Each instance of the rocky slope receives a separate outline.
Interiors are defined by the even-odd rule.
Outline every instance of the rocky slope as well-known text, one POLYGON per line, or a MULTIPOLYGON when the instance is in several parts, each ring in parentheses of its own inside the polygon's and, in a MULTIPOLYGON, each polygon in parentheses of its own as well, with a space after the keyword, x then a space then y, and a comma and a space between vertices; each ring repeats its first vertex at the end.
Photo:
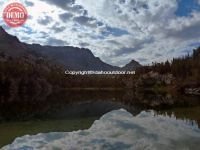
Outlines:
POLYGON ((35 58, 40 58, 40 57, 48 59, 56 64, 62 65, 66 68, 64 69, 77 70, 82 70, 86 71, 88 70, 99 71, 103 71, 124 70, 134 70, 142 65, 135 61, 134 60, 132 61, 124 67, 122 67, 122 68, 110 65, 104 62, 99 58, 94 56, 92 52, 88 49, 74 47, 68 46, 61 47, 51 46, 44 46, 37 44, 27 44, 20 42, 18 38, 9 34, 0 26, 0 52, 5 54, 9 56, 15 57, 28 56, 32 58, 37 57, 35 58))

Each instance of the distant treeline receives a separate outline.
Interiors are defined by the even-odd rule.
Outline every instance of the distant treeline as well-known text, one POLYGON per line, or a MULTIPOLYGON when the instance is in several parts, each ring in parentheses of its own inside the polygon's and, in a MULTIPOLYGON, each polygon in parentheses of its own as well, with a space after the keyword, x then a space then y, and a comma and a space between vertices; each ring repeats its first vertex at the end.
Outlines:
POLYGON ((0 56, 0 97, 1 101, 8 100, 12 100, 18 98, 16 97, 24 98, 28 97, 28 99, 33 98, 38 96, 39 97, 47 95, 51 92, 53 88, 61 87, 61 78, 65 78, 61 76, 61 70, 59 67, 51 65, 47 62, 41 59, 36 60, 26 56, 26 57, 15 58, 9 57, 1 53, 0 56))
POLYGON ((33 99, 40 98, 44 97, 48 95, 53 91, 61 89, 73 89, 86 88, 97 89, 108 88, 113 89, 122 88, 120 89, 129 88, 134 88, 138 80, 144 75, 150 72, 155 72, 160 74, 161 76, 167 74, 172 74, 177 82, 176 84, 200 85, 200 47, 199 49, 194 50, 192 55, 190 55, 180 58, 173 59, 171 62, 167 61, 163 63, 155 63, 151 66, 145 66, 140 68, 136 71, 136 75, 95 75, 79 76, 65 75, 65 70, 60 66, 54 64, 42 58, 31 58, 31 56, 26 56, 18 58, 14 58, 7 56, 3 53, 0 54, 0 102, 9 100, 11 101, 16 98, 23 99, 33 99))
POLYGON ((96 75, 94 76, 90 75, 86 76, 79 76, 65 75, 65 70, 60 66, 53 64, 53 63, 41 58, 35 59, 30 56, 26 56, 18 58, 14 58, 7 56, 2 52, 0 55, 0 101, 11 101, 15 99, 35 99, 44 97, 48 95, 53 91, 64 89, 68 89, 75 88, 73 89, 84 88, 120 88, 125 86, 124 82, 118 78, 120 76, 111 76, 113 75, 107 76, 96 75))
POLYGON ((138 74, 143 74, 147 73, 151 71, 160 73, 161 74, 167 74, 169 73, 173 75, 177 81, 181 81, 180 84, 196 84, 200 85, 200 47, 194 50, 192 55, 189 55, 189 54, 183 57, 178 58, 174 58, 171 62, 169 61, 164 62, 160 63, 153 63, 152 66, 146 66, 138 69, 138 74))

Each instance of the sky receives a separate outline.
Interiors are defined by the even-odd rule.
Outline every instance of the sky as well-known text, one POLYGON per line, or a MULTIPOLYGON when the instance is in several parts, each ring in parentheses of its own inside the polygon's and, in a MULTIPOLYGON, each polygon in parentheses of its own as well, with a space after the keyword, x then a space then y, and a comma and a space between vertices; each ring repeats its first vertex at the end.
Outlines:
POLYGON ((8 3, 15 1, 22 3, 26 7, 29 14, 29 17, 27 21, 23 26, 16 28, 11 28, 6 25, 1 16, 0 20, 0 24, 9 33, 18 37, 23 42, 30 43, 35 43, 43 45, 62 46, 72 46, 90 49, 96 57, 99 57, 107 63, 118 66, 122 66, 134 59, 142 64, 150 64, 153 62, 161 62, 172 59, 174 57, 179 57, 191 53, 194 48, 200 46, 200 0, 8 0, 10 1, 0 0, 0 15, 8 3))

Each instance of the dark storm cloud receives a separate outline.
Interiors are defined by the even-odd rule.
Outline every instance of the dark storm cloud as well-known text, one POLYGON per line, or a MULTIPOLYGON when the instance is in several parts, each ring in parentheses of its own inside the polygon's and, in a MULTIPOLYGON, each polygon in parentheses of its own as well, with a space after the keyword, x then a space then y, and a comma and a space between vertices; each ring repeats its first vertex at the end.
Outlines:
POLYGON ((57 22, 56 24, 54 24, 51 28, 52 31, 54 31, 54 33, 58 33, 63 32, 66 28, 63 26, 59 26, 57 22))
POLYGON ((49 37, 46 43, 48 45, 61 46, 63 46, 67 44, 68 43, 64 41, 59 39, 53 38, 50 37, 50 39, 49 37))
POLYGON ((127 0, 119 0, 119 4, 124 4, 126 1, 127 0))
POLYGON ((93 28, 97 27, 97 23, 95 23, 94 19, 92 18, 87 17, 88 13, 87 10, 84 9, 81 5, 77 5, 75 4, 75 0, 60 0, 56 1, 52 0, 42 0, 40 1, 44 1, 52 5, 54 5, 65 10, 66 12, 62 14, 59 15, 59 17, 62 21, 66 23, 66 22, 74 16, 75 16, 75 13, 76 14, 80 15, 75 17, 73 19, 73 21, 81 25, 87 26, 93 28), (94 21, 94 22, 91 23, 91 21, 94 21))
POLYGON ((128 48, 126 47, 122 48, 119 50, 115 52, 114 56, 120 56, 124 54, 130 54, 138 51, 142 49, 143 48, 142 45, 138 45, 137 47, 130 48, 132 47, 128 48))
POLYGON ((41 34, 40 38, 44 38, 48 37, 48 34, 47 33, 42 31, 43 32, 38 32, 41 34))
POLYGON ((74 13, 85 14, 85 12, 87 13, 86 9, 85 11, 84 8, 80 5, 75 5, 75 0, 40 0, 46 2, 49 4, 54 5, 58 7, 68 11, 69 12, 74 13))
POLYGON ((25 2, 26 5, 32 7, 30 6, 34 6, 34 3, 27 0, 25 2))
POLYGON ((74 19, 74 21, 79 23, 80 24, 84 24, 82 25, 88 24, 88 22, 92 21, 92 19, 86 16, 77 16, 79 17, 74 17, 73 21, 74 19))
POLYGON ((66 22, 70 20, 68 19, 70 19, 74 16, 70 13, 62 13, 64 14, 60 14, 59 17, 63 22, 66 22))
POLYGON ((115 40, 107 40, 107 42, 115 45, 122 45, 120 43, 115 40))
POLYGON ((83 42, 78 44, 82 47, 86 47, 90 45, 91 44, 83 42))
POLYGON ((26 40, 30 40, 30 37, 21 37, 21 40, 26 41, 26 40))
POLYGON ((46 2, 47 2, 47 3, 55 5, 63 9, 65 9, 70 5, 74 4, 75 2, 75 0, 40 0, 46 2))
POLYGON ((134 53, 139 51, 145 47, 145 44, 150 44, 155 42, 154 38, 152 37, 150 38, 144 39, 143 41, 139 41, 135 42, 134 46, 132 47, 126 47, 119 49, 121 50, 115 51, 114 56, 126 55, 129 54, 134 53))
POLYGON ((183 40, 192 39, 199 38, 200 34, 200 22, 195 23, 197 24, 193 24, 190 26, 185 27, 181 30, 176 31, 178 30, 170 30, 169 32, 169 29, 166 33, 166 37, 171 37, 183 40))
POLYGON ((92 18, 85 16, 77 16, 79 17, 75 17, 74 16, 73 21, 81 25, 87 26, 93 28, 97 28, 95 27, 99 26, 97 20, 96 20, 93 18, 92 18))
POLYGON ((84 13, 88 11, 84 10, 84 8, 80 5, 74 5, 72 6, 67 8, 68 11, 75 13, 82 14, 86 14, 84 13))
POLYGON ((155 56, 156 57, 160 57, 164 55, 156 53, 155 56))
POLYGON ((191 47, 200 47, 200 41, 198 42, 194 42, 188 45, 191 47))
POLYGON ((50 16, 46 16, 42 18, 40 18, 37 20, 39 24, 44 25, 48 25, 49 23, 53 22, 53 20, 50 16))

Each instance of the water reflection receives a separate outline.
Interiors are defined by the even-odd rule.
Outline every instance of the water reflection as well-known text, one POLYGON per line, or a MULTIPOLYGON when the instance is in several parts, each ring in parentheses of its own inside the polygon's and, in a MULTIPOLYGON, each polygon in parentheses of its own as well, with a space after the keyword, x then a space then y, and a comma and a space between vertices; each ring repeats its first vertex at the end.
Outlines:
POLYGON ((170 116, 174 116, 179 119, 185 120, 189 122, 192 120, 199 125, 200 128, 200 106, 196 105, 198 106, 188 107, 176 107, 168 109, 160 110, 159 109, 158 114, 166 115, 170 116))
MULTIPOLYGON (((60 119, 68 117, 84 116, 84 114, 89 115, 93 115, 100 116, 109 111, 120 108, 124 108, 133 113, 136 109, 137 111, 150 109, 161 110, 166 111, 175 108, 189 108, 193 107, 200 106, 200 102, 199 97, 191 97, 176 95, 172 95, 168 93, 155 93, 151 91, 139 92, 135 92, 132 90, 113 90, 109 91, 107 90, 103 90, 99 91, 95 90, 90 91, 86 90, 79 91, 77 90, 70 91, 62 91, 55 93, 53 93, 45 98, 39 98, 33 99, 28 97, 24 98, 17 98, 11 101, 0 101, 0 121, 26 120, 39 119, 60 119)), ((195 118, 195 120, 199 120, 199 118, 195 118)), ((193 113, 192 108, 190 113, 193 113)), ((200 116, 200 115, 195 115, 196 117, 200 116)))
POLYGON ((27 135, 16 139, 12 144, 7 146, 3 148, 3 150, 14 149, 75 149, 98 149, 113 150, 154 149, 170 150, 173 149, 179 150, 188 149, 198 150, 200 146, 199 140, 200 138, 200 130, 196 126, 196 124, 191 124, 182 120, 178 120, 174 117, 159 115, 152 111, 143 111, 139 114, 135 116, 123 109, 112 111, 104 115, 98 120, 96 120, 90 128, 86 130, 81 130, 74 132, 68 132, 39 134, 32 136, 27 135))
POLYGON ((92 123, 103 115, 113 110, 123 108, 135 116, 144 110, 154 109, 160 114, 177 119, 185 120, 184 122, 195 125, 196 121, 200 126, 200 104, 199 97, 190 97, 177 95, 173 95, 168 93, 156 93, 151 91, 139 92, 135 92, 131 90, 94 90, 81 90, 83 91, 75 90, 67 91, 60 91, 44 97, 36 98, 30 97, 16 98, 11 101, 4 100, 0 102, 0 133, 4 136, 0 136, 0 147, 11 142, 17 137, 27 134, 33 134, 51 132, 67 132, 80 129, 85 129, 90 127, 92 123))

